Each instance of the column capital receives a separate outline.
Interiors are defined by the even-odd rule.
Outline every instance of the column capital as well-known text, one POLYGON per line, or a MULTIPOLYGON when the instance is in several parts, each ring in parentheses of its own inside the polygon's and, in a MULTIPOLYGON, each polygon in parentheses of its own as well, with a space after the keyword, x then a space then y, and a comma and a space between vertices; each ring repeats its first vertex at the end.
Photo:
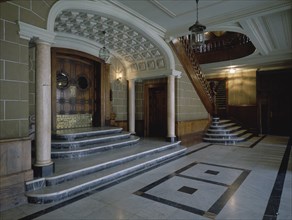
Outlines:
POLYGON ((181 77, 182 72, 174 69, 172 69, 172 74, 170 74, 178 78, 182 78, 181 77))
POLYGON ((54 38, 55 40, 56 33, 31 25, 20 21, 18 21, 19 29, 19 34, 20 38, 28 40, 35 39, 39 40, 44 43, 50 44, 54 43, 54 38))

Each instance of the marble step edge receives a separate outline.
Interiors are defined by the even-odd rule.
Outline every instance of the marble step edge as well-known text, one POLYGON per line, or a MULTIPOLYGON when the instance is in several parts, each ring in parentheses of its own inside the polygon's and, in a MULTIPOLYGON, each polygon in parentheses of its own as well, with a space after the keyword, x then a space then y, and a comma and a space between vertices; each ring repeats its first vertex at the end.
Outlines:
POLYGON ((27 198, 29 203, 33 203, 44 204, 61 200, 78 195, 78 194, 83 193, 89 190, 91 190, 103 184, 109 183, 112 181, 116 181, 121 178, 128 175, 133 174, 142 170, 157 166, 158 164, 177 157, 185 153, 186 152, 186 148, 181 149, 158 158, 152 159, 143 163, 138 164, 119 171, 115 172, 93 180, 61 191, 55 192, 50 193, 38 194, 31 192, 26 193, 27 198))
POLYGON ((58 149, 63 148, 67 148, 71 147, 74 148, 96 143, 100 143, 110 141, 119 139, 128 138, 132 135, 131 134, 130 132, 120 132, 122 133, 106 135, 90 137, 90 138, 79 139, 70 141, 62 140, 52 140, 51 144, 52 148, 58 149))
POLYGON ((134 137, 130 137, 127 139, 121 139, 117 142, 113 143, 114 142, 105 142, 104 145, 85 147, 84 147, 72 150, 73 149, 63 149, 59 151, 52 149, 51 153, 51 157, 54 159, 61 158, 75 158, 84 157, 95 153, 102 152, 106 151, 131 145, 138 143, 140 139, 140 138, 136 136, 134 137))
POLYGON ((232 123, 217 124, 213 124, 213 123, 209 126, 212 128, 228 128, 236 126, 238 126, 238 124, 234 123, 230 122, 232 123))
POLYGON ((242 127, 238 126, 233 126, 235 127, 232 127, 224 129, 223 128, 219 129, 208 128, 207 132, 212 133, 226 133, 226 134, 234 132, 241 130, 242 130, 242 127))
POLYGON ((209 132, 205 133, 206 138, 207 137, 238 137, 242 135, 243 135, 249 131, 242 129, 231 133, 207 133, 209 132))
MULTIPOLYGON (((76 139, 86 137, 97 136, 107 134, 119 133, 124 129, 117 127, 100 127, 94 128, 94 127, 90 129, 82 128, 84 129, 72 129, 68 131, 72 131, 72 133, 60 133, 61 134, 55 133, 52 134, 52 139, 57 140, 71 140, 71 141, 76 139)), ((69 130, 67 130, 65 128, 64 132, 69 130)))
POLYGON ((229 139, 215 138, 207 138, 205 137, 204 136, 203 141, 213 143, 232 143, 241 142, 245 141, 253 136, 254 135, 250 133, 246 133, 246 134, 240 137, 233 138, 229 139))
POLYGON ((220 120, 218 121, 212 121, 212 123, 210 124, 222 125, 230 123, 235 123, 230 120, 220 120))
POLYGON ((174 148, 180 144, 180 141, 173 143, 157 148, 131 155, 121 158, 99 164, 73 171, 67 173, 54 176, 50 177, 42 178, 26 182, 25 187, 27 192, 45 187, 47 186, 60 184, 64 182, 72 180, 82 176, 89 175, 95 172, 97 172, 120 164, 126 162, 152 154, 164 151, 168 149, 174 148))

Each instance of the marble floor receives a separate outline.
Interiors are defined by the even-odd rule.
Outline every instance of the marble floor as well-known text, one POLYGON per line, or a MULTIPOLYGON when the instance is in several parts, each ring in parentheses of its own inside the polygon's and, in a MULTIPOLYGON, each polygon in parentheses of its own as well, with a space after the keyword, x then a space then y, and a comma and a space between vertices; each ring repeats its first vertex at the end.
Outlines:
POLYGON ((41 205, 33 204, 26 204, 13 209, 1 212, 1 220, 10 219, 113 219, 222 219, 244 219, 248 220, 269 219, 292 220, 292 170, 291 141, 288 137, 272 136, 264 136, 249 144, 240 144, 232 146, 201 143, 189 147, 186 154, 175 160, 150 170, 101 187, 69 200, 58 203, 41 205))

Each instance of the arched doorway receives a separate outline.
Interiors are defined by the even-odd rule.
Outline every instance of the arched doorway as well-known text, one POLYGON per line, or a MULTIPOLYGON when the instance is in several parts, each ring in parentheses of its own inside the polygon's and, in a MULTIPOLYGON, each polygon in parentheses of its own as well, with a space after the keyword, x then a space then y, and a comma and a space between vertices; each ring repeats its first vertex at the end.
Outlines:
POLYGON ((105 117, 105 109, 109 100, 103 98, 107 93, 109 96, 109 79, 106 73, 105 63, 97 58, 81 52, 67 49, 57 48, 52 48, 52 126, 53 130, 97 126, 102 126, 106 124, 105 117))

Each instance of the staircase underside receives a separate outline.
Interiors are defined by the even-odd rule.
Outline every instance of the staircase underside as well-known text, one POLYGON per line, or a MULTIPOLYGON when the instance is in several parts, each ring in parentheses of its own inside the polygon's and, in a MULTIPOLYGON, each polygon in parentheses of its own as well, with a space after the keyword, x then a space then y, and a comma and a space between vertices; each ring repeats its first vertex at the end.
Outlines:
POLYGON ((185 153, 186 148, 180 146, 180 142, 170 143, 158 138, 146 138, 140 139, 139 137, 131 135, 127 132, 123 132, 121 128, 105 127, 103 128, 94 128, 70 130, 59 132, 53 135, 52 146, 52 155, 55 166, 55 171, 53 175, 48 177, 36 179, 26 183, 26 195, 29 203, 45 203, 56 202, 74 197, 93 189, 125 177, 166 162, 175 158, 185 153), (85 151, 82 153, 77 151, 85 151))

